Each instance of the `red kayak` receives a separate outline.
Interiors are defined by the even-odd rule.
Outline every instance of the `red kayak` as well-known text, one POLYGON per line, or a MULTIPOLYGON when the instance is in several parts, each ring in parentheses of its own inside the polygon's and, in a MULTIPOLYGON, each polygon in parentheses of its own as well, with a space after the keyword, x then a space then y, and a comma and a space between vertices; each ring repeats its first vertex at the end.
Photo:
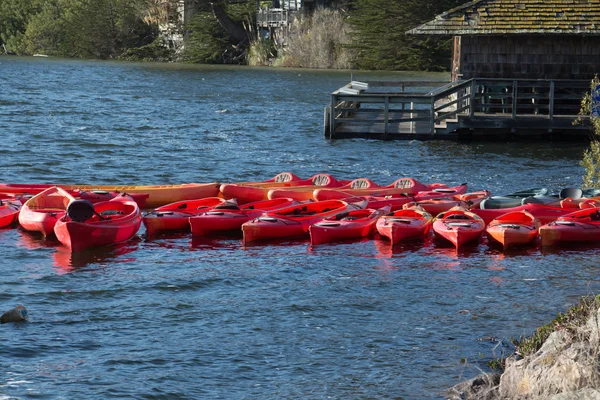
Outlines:
POLYGON ((0 228, 4 228, 10 226, 18 220, 19 213, 22 205, 20 201, 16 200, 0 200, 0 228))
POLYGON ((482 218, 462 207, 454 207, 448 211, 440 214, 433 220, 433 230, 437 236, 451 242, 458 249, 468 243, 477 241, 482 234, 485 228, 485 224, 482 218))
POLYGON ((24 203, 20 211, 18 219, 20 224, 25 230, 39 232, 46 236, 54 234, 54 227, 58 219, 64 216, 66 209, 70 202, 75 201, 75 198, 66 191, 57 187, 50 187, 32 197, 24 203))
POLYGON ((496 218, 487 226, 486 230, 488 237, 501 244, 506 249, 514 246, 531 244, 538 237, 538 230, 540 226, 540 222, 530 213, 526 211, 516 211, 504 214, 496 218))
POLYGON ((228 209, 224 209, 217 207, 189 218, 189 223, 193 237, 228 233, 232 232, 241 233, 242 224, 267 212, 278 210, 298 203, 295 200, 287 198, 277 198, 279 199, 269 200, 247 203, 236 208, 228 209))
POLYGON ((347 180, 338 180, 329 174, 322 173, 317 174, 306 180, 299 180, 272 182, 243 183, 233 184, 221 184, 220 189, 221 193, 224 198, 236 198, 240 204, 257 201, 268 200, 268 192, 272 189, 295 187, 313 188, 311 190, 321 187, 341 187, 351 182, 347 180))
POLYGON ((210 197, 206 198, 193 200, 186 200, 172 203, 157 208, 143 216, 143 223, 146 228, 147 235, 150 236, 166 231, 189 230, 189 218, 199 214, 207 210, 218 206, 229 207, 237 207, 237 203, 217 197, 210 197))
POLYGON ((424 239, 431 229, 433 217, 429 213, 419 206, 413 206, 413 207, 396 211, 389 215, 385 215, 379 219, 376 225, 376 229, 380 235, 387 238, 394 244, 414 239, 424 239))
POLYGON ((142 216, 138 205, 130 196, 122 195, 109 201, 93 204, 86 200, 75 200, 70 203, 63 217, 58 220, 54 229, 56 236, 60 242, 73 252, 78 252, 93 247, 109 245, 126 241, 132 238, 137 232, 142 222, 142 216))
POLYGON ((358 203, 349 203, 339 200, 329 200, 325 201, 294 205, 273 212, 269 212, 242 225, 243 239, 244 244, 259 240, 288 238, 299 237, 305 237, 309 235, 309 227, 314 224, 326 218, 352 210, 364 208, 366 201, 358 203))
POLYGON ((560 217, 555 221, 540 227, 539 230, 542 246, 551 246, 566 243, 600 243, 600 208, 586 208, 560 217))
POLYGON ((573 212, 573 208, 563 208, 530 203, 515 207, 498 209, 486 209, 472 208, 471 211, 481 217, 487 225, 494 219, 506 213, 516 211, 527 211, 540 221, 540 224, 546 224, 553 221, 562 216, 573 212))
POLYGON ((366 209, 354 210, 344 213, 337 214, 331 217, 326 218, 310 226, 309 231, 311 244, 314 245, 349 239, 369 237, 375 230, 375 226, 379 218, 390 211, 391 206, 388 205, 379 209, 366 209))

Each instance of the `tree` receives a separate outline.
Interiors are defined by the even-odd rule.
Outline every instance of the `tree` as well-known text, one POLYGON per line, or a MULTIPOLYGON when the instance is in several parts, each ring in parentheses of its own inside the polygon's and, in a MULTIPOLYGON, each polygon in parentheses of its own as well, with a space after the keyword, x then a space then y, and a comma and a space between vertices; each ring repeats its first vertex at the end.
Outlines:
POLYGON ((387 1, 379 0, 355 0, 351 3, 350 22, 354 30, 352 47, 356 52, 357 56, 356 63, 358 68, 365 69, 410 70, 445 70, 449 68, 451 43, 450 38, 424 37, 405 35, 406 31, 432 19, 437 15, 466 1, 462 0, 391 0, 387 1))
POLYGON ((249 43, 247 28, 254 24, 255 4, 252 0, 235 4, 228 4, 222 1, 210 2, 206 0, 198 1, 198 12, 186 29, 189 33, 186 38, 184 57, 186 61, 198 63, 212 63, 237 64, 245 62, 249 43))
MULTIPOLYGON (((580 164, 585 168, 585 175, 583 178, 583 188, 600 188, 600 116, 593 112, 595 97, 600 96, 598 88, 600 88, 600 80, 597 75, 591 82, 591 91, 584 96, 581 105, 580 116, 589 116, 591 121, 590 148, 584 151, 583 158, 580 164)), ((582 123, 581 117, 575 123, 582 123)))

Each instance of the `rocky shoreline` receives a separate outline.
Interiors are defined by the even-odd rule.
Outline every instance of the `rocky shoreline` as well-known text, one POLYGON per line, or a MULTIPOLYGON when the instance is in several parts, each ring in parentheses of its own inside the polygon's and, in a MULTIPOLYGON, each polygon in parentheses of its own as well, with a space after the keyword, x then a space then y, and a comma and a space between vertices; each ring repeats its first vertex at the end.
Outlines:
POLYGON ((591 309, 579 305, 581 311, 586 313, 586 317, 575 323, 562 325, 553 320, 554 331, 548 335, 539 349, 523 357, 517 354, 506 358, 503 373, 483 374, 467 381, 462 382, 448 390, 447 398, 453 400, 475 399, 480 400, 515 399, 523 400, 536 399, 567 400, 600 399, 600 307, 596 298, 591 309))

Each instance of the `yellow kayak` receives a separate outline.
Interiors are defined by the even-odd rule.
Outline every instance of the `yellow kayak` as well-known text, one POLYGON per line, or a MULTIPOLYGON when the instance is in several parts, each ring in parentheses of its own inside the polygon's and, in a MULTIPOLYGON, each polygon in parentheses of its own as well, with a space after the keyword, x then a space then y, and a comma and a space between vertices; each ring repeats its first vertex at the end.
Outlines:
POLYGON ((166 185, 70 185, 60 184, 56 185, 52 184, 0 184, 0 192, 37 194, 49 187, 56 186, 69 191, 79 190, 82 191, 102 191, 113 192, 138 193, 149 194, 144 205, 148 208, 154 208, 178 201, 198 199, 208 197, 216 197, 219 193, 220 183, 216 182, 198 184, 197 183, 166 185))

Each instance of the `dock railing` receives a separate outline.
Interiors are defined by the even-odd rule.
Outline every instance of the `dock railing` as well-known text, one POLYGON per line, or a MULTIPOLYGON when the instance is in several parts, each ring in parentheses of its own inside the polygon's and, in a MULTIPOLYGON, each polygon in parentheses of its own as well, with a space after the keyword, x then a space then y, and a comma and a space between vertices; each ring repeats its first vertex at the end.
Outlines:
POLYGON ((577 118, 582 97, 589 89, 590 82, 586 80, 544 80, 488 79, 473 78, 451 82, 389 82, 373 81, 365 82, 353 81, 331 94, 331 104, 325 109, 324 124, 325 135, 330 138, 363 136, 381 138, 412 137, 431 138, 456 135, 457 129, 536 129, 547 130, 572 128, 572 121, 577 118))

